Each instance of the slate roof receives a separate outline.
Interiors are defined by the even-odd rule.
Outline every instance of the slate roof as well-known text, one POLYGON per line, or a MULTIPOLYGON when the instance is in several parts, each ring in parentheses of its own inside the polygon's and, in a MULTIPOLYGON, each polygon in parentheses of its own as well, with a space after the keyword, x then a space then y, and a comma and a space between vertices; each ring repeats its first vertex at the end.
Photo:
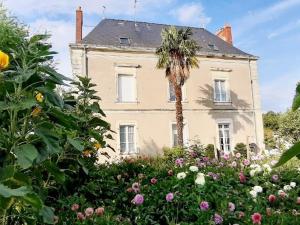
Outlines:
MULTIPOLYGON (((90 44, 98 46, 117 47, 126 47, 141 48, 154 49, 161 45, 161 33, 162 29, 170 25, 150 23, 144 22, 137 22, 125 20, 107 19, 103 19, 82 41, 83 44, 90 44), (129 38, 129 44, 125 45, 120 43, 120 38, 129 38)), ((200 52, 208 53, 236 55, 247 57, 254 57, 247 53, 246 53, 224 41, 219 37, 203 28, 198 28, 192 27, 193 35, 193 39, 197 42, 200 47, 200 52)), ((179 26, 175 26, 178 28, 183 28, 185 27, 179 26)))

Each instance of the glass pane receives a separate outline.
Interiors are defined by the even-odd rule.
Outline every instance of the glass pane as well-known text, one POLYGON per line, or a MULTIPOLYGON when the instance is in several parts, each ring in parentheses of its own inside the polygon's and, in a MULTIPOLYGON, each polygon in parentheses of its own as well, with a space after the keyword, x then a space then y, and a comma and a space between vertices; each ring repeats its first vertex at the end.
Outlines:
POLYGON ((124 102, 131 102, 136 100, 135 97, 135 88, 134 77, 131 75, 119 75, 118 78, 118 93, 119 101, 124 102))
POLYGON ((126 150, 126 143, 121 143, 120 145, 120 149, 121 153, 124 153, 126 150))

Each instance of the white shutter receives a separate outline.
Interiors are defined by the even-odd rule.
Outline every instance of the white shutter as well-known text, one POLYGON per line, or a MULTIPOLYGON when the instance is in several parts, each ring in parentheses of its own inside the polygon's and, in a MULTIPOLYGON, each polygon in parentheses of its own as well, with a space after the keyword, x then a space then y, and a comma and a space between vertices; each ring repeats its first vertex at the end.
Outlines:
POLYGON ((133 75, 118 75, 118 97, 120 102, 131 102, 136 101, 135 90, 135 79, 133 75))

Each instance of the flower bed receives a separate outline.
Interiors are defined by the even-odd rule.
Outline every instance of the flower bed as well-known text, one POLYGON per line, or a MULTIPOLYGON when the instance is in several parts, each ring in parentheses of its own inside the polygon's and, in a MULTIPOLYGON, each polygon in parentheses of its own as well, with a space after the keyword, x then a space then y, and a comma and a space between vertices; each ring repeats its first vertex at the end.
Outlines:
POLYGON ((75 224, 182 224, 300 224, 300 202, 299 193, 300 175, 297 169, 272 169, 269 165, 243 159, 238 155, 234 157, 224 156, 220 162, 203 157, 195 155, 172 160, 164 159, 149 159, 129 160, 118 165, 102 166, 91 175, 92 179, 79 189, 78 193, 66 199, 60 199, 59 213, 60 221, 67 220, 75 224), (71 208, 74 203, 78 204, 78 209, 71 208), (93 212, 87 208, 98 209, 98 213, 93 212))

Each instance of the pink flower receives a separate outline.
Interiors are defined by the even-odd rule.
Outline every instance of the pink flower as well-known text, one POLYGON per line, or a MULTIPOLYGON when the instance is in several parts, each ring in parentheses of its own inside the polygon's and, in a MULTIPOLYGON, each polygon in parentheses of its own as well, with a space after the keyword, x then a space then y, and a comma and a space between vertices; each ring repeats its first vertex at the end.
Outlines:
POLYGON ((144 200, 144 199, 143 195, 139 194, 137 194, 132 201, 132 203, 136 205, 140 205, 143 204, 144 200))
POLYGON ((231 212, 235 211, 235 204, 231 202, 229 202, 228 205, 228 210, 231 212))
POLYGON ((279 177, 277 174, 273 175, 272 178, 273 182, 274 182, 278 181, 279 177))
POLYGON ((77 219, 81 221, 85 220, 85 217, 83 213, 82 212, 78 212, 77 215, 77 219))
POLYGON ((94 211, 94 209, 90 207, 86 209, 85 212, 85 216, 87 217, 91 217, 93 215, 94 211))
POLYGON ((297 200, 296 202, 299 206, 300 204, 300 197, 297 197, 297 200))
POLYGON ((95 210, 95 214, 98 216, 102 216, 103 215, 105 210, 104 211, 104 207, 99 207, 95 210))
POLYGON ((208 162, 209 160, 209 158, 208 157, 204 157, 202 158, 203 162, 208 162))
POLYGON ((240 158, 241 156, 241 154, 240 153, 236 153, 235 157, 236 155, 236 158, 240 158))
POLYGON ((132 184, 132 189, 135 193, 140 192, 140 184, 137 182, 136 182, 132 184))
POLYGON ((240 172, 239 175, 240 183, 246 183, 246 176, 242 173, 244 172, 240 172))
POLYGON ((241 211, 239 213, 239 219, 243 218, 245 215, 245 213, 241 211))
POLYGON ((168 170, 168 176, 173 176, 173 171, 172 170, 168 170))
POLYGON ((225 153, 223 156, 224 160, 229 160, 230 156, 229 154, 225 153))
POLYGON ((199 206, 200 206, 201 211, 207 211, 209 208, 209 203, 206 201, 202 201, 199 206))
POLYGON ((171 202, 174 198, 174 194, 172 193, 168 193, 166 196, 166 200, 167 202, 171 202))
POLYGON ((71 210, 75 212, 76 211, 79 209, 79 205, 75 203, 75 205, 74 203, 71 207, 71 210))
POLYGON ((254 213, 251 217, 253 224, 261 224, 262 217, 260 213, 254 213))
POLYGON ((280 197, 283 198, 285 198, 287 194, 283 191, 281 190, 278 192, 280 197))
POLYGON ((268 199, 270 203, 274 203, 276 200, 276 196, 271 194, 272 195, 269 195, 268 199))
POLYGON ((236 167, 237 165, 236 161, 234 161, 231 163, 231 167, 236 167))
POLYGON ((156 184, 157 183, 157 179, 155 178, 153 178, 150 180, 151 184, 156 184))
POLYGON ((179 158, 175 160, 176 167, 177 166, 182 167, 183 166, 184 160, 183 158, 179 158))
POLYGON ((244 166, 249 166, 250 164, 250 160, 246 159, 244 159, 243 162, 244 166))
POLYGON ((223 219, 222 216, 216 213, 214 215, 214 220, 215 224, 222 224, 223 223, 223 219))

